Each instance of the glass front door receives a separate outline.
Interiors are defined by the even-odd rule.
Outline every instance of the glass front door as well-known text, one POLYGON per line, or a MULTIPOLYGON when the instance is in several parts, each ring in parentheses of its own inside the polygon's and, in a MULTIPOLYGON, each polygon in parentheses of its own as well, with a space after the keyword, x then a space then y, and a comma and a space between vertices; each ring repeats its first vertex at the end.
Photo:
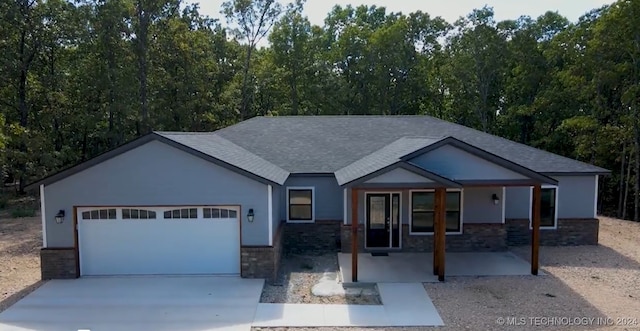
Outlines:
POLYGON ((367 210, 366 227, 366 244, 367 248, 400 248, 400 233, 401 229, 400 212, 400 197, 399 193, 390 193, 388 194, 367 194, 366 205, 367 210))

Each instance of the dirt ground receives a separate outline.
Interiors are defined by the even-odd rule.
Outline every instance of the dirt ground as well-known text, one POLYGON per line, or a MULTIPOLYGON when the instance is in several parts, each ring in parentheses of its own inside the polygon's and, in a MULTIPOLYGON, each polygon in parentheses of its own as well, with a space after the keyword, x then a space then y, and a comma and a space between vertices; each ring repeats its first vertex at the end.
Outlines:
POLYGON ((39 250, 42 244, 41 229, 41 221, 40 217, 36 217, 12 219, 0 215, 0 312, 4 310, 34 290, 41 285, 40 278, 40 269, 39 250))
POLYGON ((281 264, 278 279, 272 284, 266 283, 261 298, 261 302, 266 303, 300 303, 323 304, 367 304, 365 305, 381 304, 379 294, 376 287, 366 288, 361 290, 366 290, 366 294, 348 295, 340 295, 324 297, 316 296, 312 294, 312 288, 321 278, 325 272, 338 273, 338 267, 337 254, 330 254, 315 256, 294 255, 283 257, 281 264))
MULTIPOLYGON (((445 323, 444 327, 432 328, 367 328, 362 330, 373 331, 391 330, 396 331, 441 330, 451 331, 466 330, 640 330, 640 224, 601 217, 599 246, 560 247, 542 247, 540 254, 542 270, 547 275, 536 277, 529 276, 517 277, 448 277, 445 283, 429 283, 424 286, 445 323)), ((283 331, 333 331, 360 330, 359 328, 254 328, 254 330, 283 331)), ((528 247, 514 249, 515 253, 528 260, 530 251, 528 247)))

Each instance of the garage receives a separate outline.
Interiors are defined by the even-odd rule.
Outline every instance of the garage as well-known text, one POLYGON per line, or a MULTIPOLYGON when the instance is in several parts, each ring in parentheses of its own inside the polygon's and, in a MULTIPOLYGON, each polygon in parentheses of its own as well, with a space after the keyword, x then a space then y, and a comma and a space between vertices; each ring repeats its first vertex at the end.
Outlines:
POLYGON ((78 235, 78 246, 80 261, 80 275, 85 276, 118 275, 206 275, 217 274, 236 275, 240 273, 240 228, 239 219, 240 211, 238 206, 176 206, 164 207, 132 206, 118 207, 77 207, 78 235))

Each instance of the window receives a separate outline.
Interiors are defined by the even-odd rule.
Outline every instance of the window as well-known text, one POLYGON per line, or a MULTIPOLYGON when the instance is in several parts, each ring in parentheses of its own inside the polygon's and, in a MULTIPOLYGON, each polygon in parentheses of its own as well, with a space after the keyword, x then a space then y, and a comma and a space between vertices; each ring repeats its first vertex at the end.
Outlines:
POLYGON ((435 207, 434 202, 435 192, 412 192, 412 201, 411 205, 412 211, 412 215, 411 232, 434 232, 434 211, 435 207))
POLYGON ((97 220, 112 219, 116 219, 116 209, 96 209, 94 210, 93 210, 82 212, 82 219, 85 220, 97 220))
MULTIPOLYGON (((410 232, 414 234, 434 233, 435 204, 435 191, 411 191, 411 217, 410 232)), ((447 191, 446 196, 446 233, 457 233, 461 232, 462 207, 462 198, 461 191, 447 191)))
POLYGON ((190 219, 197 218, 197 208, 184 208, 182 209, 178 209, 166 211, 164 213, 164 218, 167 219, 190 219))
POLYGON ((157 212, 148 210, 140 209, 133 209, 126 208, 122 209, 122 218, 125 219, 156 219, 156 213, 157 212))
POLYGON ((540 223, 541 227, 556 227, 557 212, 556 208, 557 194, 557 188, 553 187, 546 187, 541 189, 541 212, 540 217, 541 221, 540 223))
POLYGON ((287 188, 288 196, 288 221, 297 222, 314 222, 314 208, 313 204, 314 200, 314 188, 287 188))
POLYGON ((232 209, 220 208, 203 208, 203 217, 206 218, 211 219, 211 218, 215 219, 230 218, 237 218, 237 211, 232 209))

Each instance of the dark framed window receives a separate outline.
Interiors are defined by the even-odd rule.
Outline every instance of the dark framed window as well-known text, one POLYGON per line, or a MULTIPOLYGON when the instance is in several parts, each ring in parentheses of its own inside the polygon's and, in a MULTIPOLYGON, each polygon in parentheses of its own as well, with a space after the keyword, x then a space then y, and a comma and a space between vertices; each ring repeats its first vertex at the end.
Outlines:
POLYGON ((288 190, 288 221, 313 221, 313 189, 303 189, 293 188, 288 190))
POLYGON ((434 231, 434 215, 435 207, 434 202, 435 192, 412 192, 411 209, 412 222, 411 223, 411 232, 416 233, 428 233, 434 231))
POLYGON ((85 220, 97 220, 112 219, 116 219, 116 209, 96 209, 94 210, 82 212, 82 219, 85 220))
MULTIPOLYGON (((435 192, 431 191, 416 191, 411 193, 411 233, 434 233, 435 202, 435 192)), ((446 232, 460 232, 461 228, 461 217, 462 213, 461 200, 461 191, 448 191, 446 194, 446 232)))
POLYGON ((556 204, 557 188, 553 187, 547 188, 542 188, 541 193, 541 204, 540 225, 543 227, 555 227, 556 223, 556 215, 557 211, 556 208, 556 204))
POLYGON ((181 209, 178 209, 166 211, 164 213, 164 219, 192 219, 197 218, 197 208, 185 208, 181 209))
POLYGON ((222 208, 203 208, 203 218, 220 219, 233 218, 237 218, 237 211, 232 209, 222 208))
POLYGON ((123 209, 122 210, 122 218, 125 219, 156 219, 156 212, 154 211, 142 209, 133 209, 125 208, 123 209))

